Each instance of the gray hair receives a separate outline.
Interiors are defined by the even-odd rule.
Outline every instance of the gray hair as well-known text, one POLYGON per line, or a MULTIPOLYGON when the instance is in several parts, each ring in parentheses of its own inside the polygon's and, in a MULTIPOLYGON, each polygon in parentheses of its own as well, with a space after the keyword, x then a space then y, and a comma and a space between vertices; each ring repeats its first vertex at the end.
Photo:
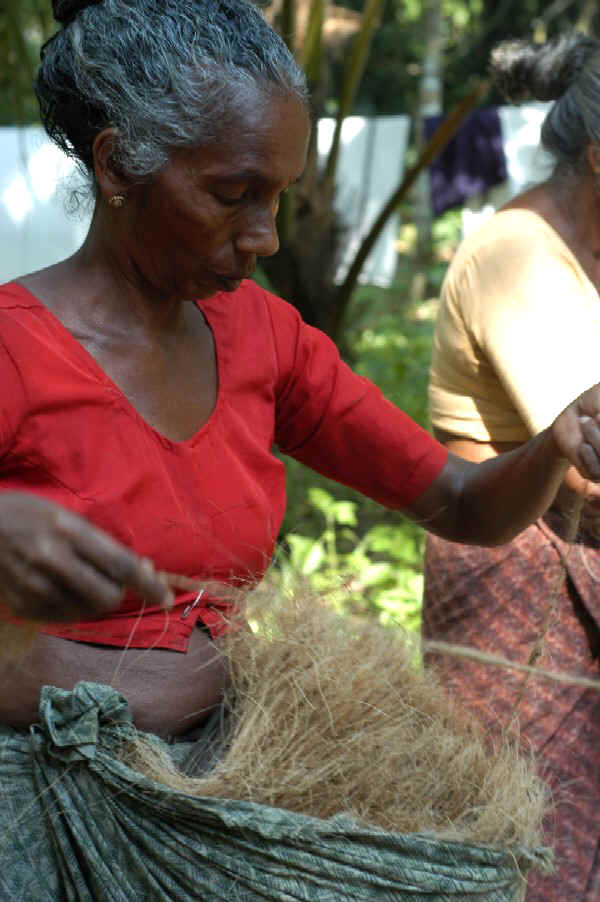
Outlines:
POLYGON ((556 160, 558 170, 575 172, 580 168, 586 147, 591 144, 600 145, 600 41, 582 34, 574 33, 538 46, 521 40, 501 43, 492 53, 491 64, 492 74, 499 88, 509 101, 520 102, 528 99, 555 100, 542 126, 541 139, 544 146, 556 160))
POLYGON ((165 165, 173 148, 204 146, 217 139, 223 126, 244 101, 248 86, 260 85, 294 95, 306 105, 308 98, 305 77, 284 43, 250 0, 54 0, 55 16, 64 26, 42 49, 42 61, 35 84, 42 120, 49 136, 93 178, 93 140, 102 129, 112 125, 118 134, 111 160, 115 169, 137 179, 148 179, 165 165))

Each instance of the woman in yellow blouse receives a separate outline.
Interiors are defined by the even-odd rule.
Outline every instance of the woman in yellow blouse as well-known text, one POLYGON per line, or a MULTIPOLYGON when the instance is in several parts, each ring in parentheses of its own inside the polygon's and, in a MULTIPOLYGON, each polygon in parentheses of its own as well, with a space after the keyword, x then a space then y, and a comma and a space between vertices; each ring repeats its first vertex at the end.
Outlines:
MULTIPOLYGON (((476 462, 522 444, 546 427, 571 398, 598 379, 600 364, 600 41, 578 35, 540 46, 511 42, 495 49, 491 69, 510 100, 555 100, 542 129, 542 143, 557 161, 551 178, 516 198, 464 241, 451 264, 443 287, 430 378, 430 412, 435 434, 451 451, 476 462)), ((463 546, 429 536, 426 555, 424 629, 425 637, 450 641, 527 664, 537 639, 545 633, 540 667, 597 678, 600 641, 600 490, 570 469, 550 511, 509 544, 490 549, 463 546), (576 542, 571 546, 569 530, 578 497, 584 499, 576 542)), ((553 877, 532 879, 527 902, 558 902, 600 899, 600 693, 574 686, 536 679, 530 681, 517 710, 521 737, 538 757, 541 771, 554 790, 555 811, 547 833, 557 856, 553 877)), ((523 674, 457 657, 439 657, 449 687, 497 733, 510 721, 518 701, 523 674)))

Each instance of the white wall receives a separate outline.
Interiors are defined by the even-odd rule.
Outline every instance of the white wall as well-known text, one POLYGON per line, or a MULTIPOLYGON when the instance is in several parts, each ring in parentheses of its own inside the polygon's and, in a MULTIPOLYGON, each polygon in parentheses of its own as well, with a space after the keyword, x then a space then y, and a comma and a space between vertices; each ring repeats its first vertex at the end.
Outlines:
POLYGON ((81 244, 87 232, 89 215, 73 217, 66 216, 65 202, 69 189, 77 177, 73 162, 49 142, 41 128, 0 127, 0 283, 63 259, 73 253, 81 244))
MULTIPOLYGON (((403 177, 406 151, 410 129, 410 118, 405 116, 357 117, 346 117, 342 127, 340 152, 336 177, 336 191, 335 206, 348 228, 345 248, 336 276, 337 281, 342 281, 363 239, 377 215, 403 177)), ((395 215, 390 218, 366 261, 360 276, 361 282, 388 286, 393 279, 396 269, 396 244, 399 218, 395 215)), ((318 148, 320 160, 324 164, 333 136, 335 120, 326 118, 320 120, 318 126, 318 148)))
POLYGON ((552 103, 531 103, 520 106, 502 106, 498 108, 502 132, 503 147, 507 163, 508 179, 502 184, 491 189, 484 194, 470 198, 463 209, 462 218, 463 234, 467 234, 515 195, 549 176, 553 165, 553 160, 540 144, 540 131, 545 117, 552 103))

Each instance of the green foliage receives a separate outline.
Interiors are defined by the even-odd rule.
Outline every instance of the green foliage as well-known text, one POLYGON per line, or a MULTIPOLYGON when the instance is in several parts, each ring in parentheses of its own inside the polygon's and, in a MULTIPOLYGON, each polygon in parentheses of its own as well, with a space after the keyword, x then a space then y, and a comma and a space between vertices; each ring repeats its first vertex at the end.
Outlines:
MULTIPOLYGON (((374 616, 387 625, 398 623, 409 629, 417 628, 420 618, 424 532, 398 513, 386 510, 374 501, 317 474, 291 459, 283 457, 287 470, 288 509, 282 530, 281 551, 273 568, 273 577, 286 592, 299 577, 327 596, 336 608, 355 616, 374 616)), ((406 310, 404 287, 399 282, 390 290, 361 286, 353 297, 351 325, 347 331, 347 358, 355 370, 378 384, 386 396, 423 425, 427 424, 426 388, 432 336, 434 306, 425 305, 416 311, 406 310)))
MULTIPOLYGON (((573 0, 569 3, 551 3, 547 0, 443 0, 443 9, 447 38, 444 79, 444 108, 449 109, 464 95, 466 87, 474 76, 484 77, 488 68, 491 48, 500 40, 518 37, 533 38, 542 22, 548 22, 542 33, 551 37, 577 24, 585 7, 585 0, 573 0)), ((421 26, 421 16, 424 4, 423 0, 387 0, 379 30, 375 36, 369 65, 361 84, 355 107, 357 114, 412 114, 416 108, 423 53, 423 38, 421 26)), ((361 8, 362 0, 336 0, 337 4, 357 10, 361 8)), ((501 97, 490 97, 489 102, 501 103, 501 97)), ((337 66, 336 79, 341 79, 341 66, 337 66)), ((598 26, 599 17, 597 12, 594 25, 598 26)))
MULTIPOLYGON (((545 0, 444 0, 443 7, 448 37, 445 78, 445 105, 448 109, 464 94, 465 86, 474 75, 484 75, 488 65, 490 49, 498 40, 513 37, 532 37, 542 21, 548 20, 543 32, 550 37, 577 23, 585 6, 585 0, 575 0, 567 4, 552 4, 545 0)), ((382 8, 381 23, 374 37, 372 52, 354 104, 354 112, 362 114, 391 114, 410 113, 414 110, 421 71, 422 39, 420 21, 424 0, 387 0, 382 8)), ((37 108, 31 87, 41 44, 54 31, 50 0, 2 0, 0 10, 0 125, 36 121, 37 108)), ((311 19, 313 25, 302 62, 306 64, 313 84, 318 80, 321 52, 319 29, 325 6, 324 0, 311 0, 311 19)), ((342 85, 345 55, 337 63, 327 101, 338 95, 342 85)), ((366 0, 336 0, 337 5, 362 11, 366 0)))
POLYGON ((341 612, 355 616, 376 616, 383 625, 400 625, 407 629, 417 629, 420 620, 422 537, 417 530, 408 528, 402 523, 382 523, 372 526, 361 537, 355 529, 358 525, 357 502, 337 499, 322 487, 312 486, 307 490, 308 501, 318 516, 321 531, 313 537, 292 532, 285 536, 286 550, 278 556, 272 574, 284 593, 294 587, 299 578, 305 580, 317 591, 326 596, 334 608, 341 612))
POLYGON ((52 17, 50 0, 4 0, 0 6, 0 96, 0 125, 28 124, 38 120, 38 110, 32 86, 39 59, 40 47, 53 31, 52 17))
POLYGON ((431 327, 428 321, 407 321, 400 330, 398 314, 388 313, 383 315, 375 322, 362 329, 356 339, 355 350, 358 356, 355 370, 375 382, 392 402, 399 406, 418 422, 426 423, 426 399, 424 390, 427 380, 431 342, 431 327))

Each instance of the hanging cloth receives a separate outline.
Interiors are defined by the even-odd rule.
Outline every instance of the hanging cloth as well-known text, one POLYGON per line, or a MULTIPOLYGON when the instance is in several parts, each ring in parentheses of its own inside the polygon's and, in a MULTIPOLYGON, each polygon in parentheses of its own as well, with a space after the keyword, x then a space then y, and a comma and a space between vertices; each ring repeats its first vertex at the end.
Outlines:
MULTIPOLYGON (((508 177, 499 112, 495 106, 474 111, 467 117, 458 131, 444 149, 429 166, 431 199, 432 208, 436 216, 450 209, 462 206, 466 199, 504 182, 508 177)), ((446 116, 438 115, 424 118, 425 137, 428 141, 446 116)))

